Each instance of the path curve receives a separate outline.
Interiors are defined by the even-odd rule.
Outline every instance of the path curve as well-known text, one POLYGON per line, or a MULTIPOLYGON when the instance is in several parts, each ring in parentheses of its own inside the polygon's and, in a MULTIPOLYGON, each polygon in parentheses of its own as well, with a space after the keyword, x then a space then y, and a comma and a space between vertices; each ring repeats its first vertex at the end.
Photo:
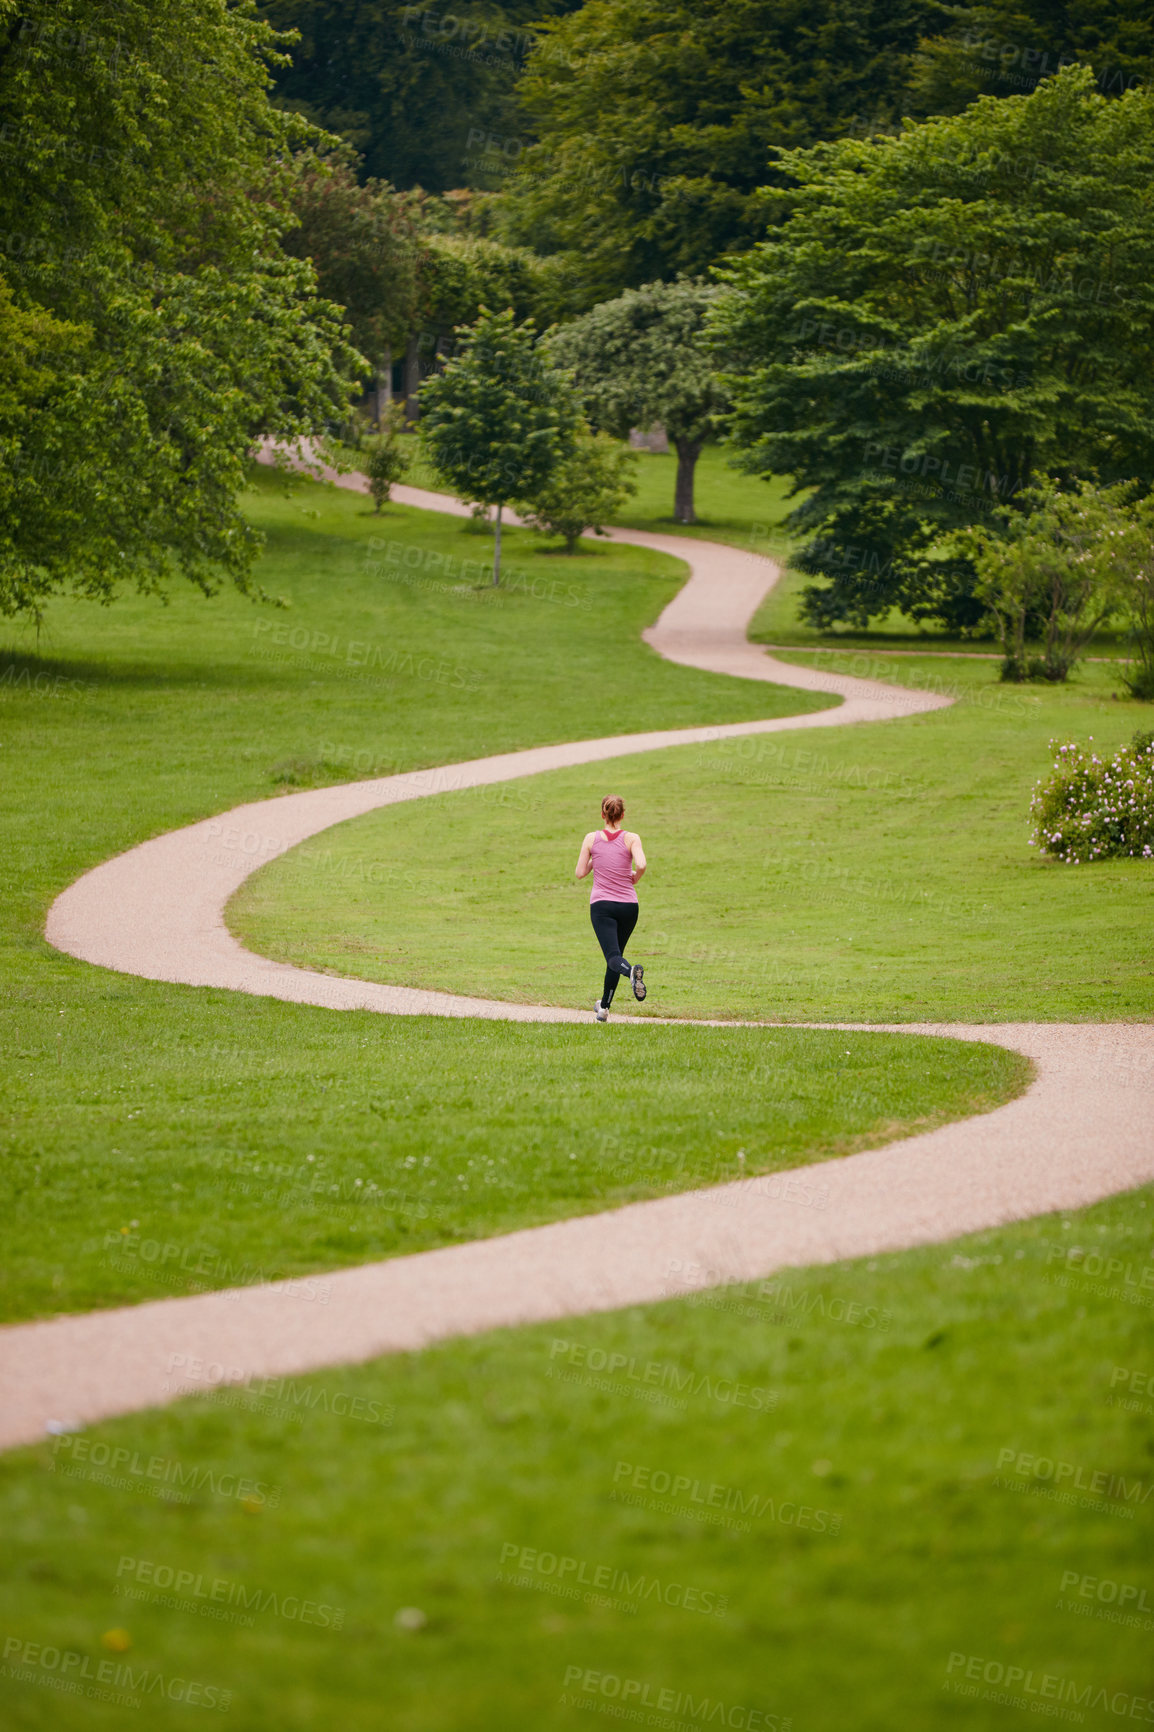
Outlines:
MULTIPOLYGON (((690 1192, 476 1242, 348 1269, 318 1280, 279 1282, 10 1327, 0 1331, 1 1447, 156 1404, 217 1384, 300 1373, 494 1328, 618 1308, 732 1280, 763 1278, 783 1266, 824 1263, 941 1240, 1058 1208, 1074 1208, 1154 1178, 1148 1090, 1120 1087, 1111 1077, 1151 1074, 1154 1028, 1146 1024, 842 1025, 994 1042, 1033 1059, 1038 1075, 1026 1095, 994 1112, 864 1153, 809 1168, 690 1192), (1129 1069, 1113 1064, 1120 1042, 1130 1057, 1129 1069)), ((947 705, 946 698, 779 663, 745 639, 746 625, 779 573, 772 562, 718 544, 617 530, 615 538, 665 552, 690 565, 691 578, 644 637, 659 654, 688 666, 839 696, 838 708, 768 721, 654 732, 530 749, 447 767, 258 801, 147 842, 87 873, 56 900, 46 931, 54 947, 99 966, 148 978, 244 991, 335 1009, 588 1023, 588 1011, 511 1004, 346 980, 270 961, 246 951, 224 926, 224 905, 243 879, 268 859, 339 822, 389 804, 677 744, 704 743, 744 735, 896 719, 947 705)), ((396 489, 398 502, 463 513, 457 503, 414 489, 396 489)), ((629 1018, 618 1018, 603 1034, 612 1039, 629 1018)))

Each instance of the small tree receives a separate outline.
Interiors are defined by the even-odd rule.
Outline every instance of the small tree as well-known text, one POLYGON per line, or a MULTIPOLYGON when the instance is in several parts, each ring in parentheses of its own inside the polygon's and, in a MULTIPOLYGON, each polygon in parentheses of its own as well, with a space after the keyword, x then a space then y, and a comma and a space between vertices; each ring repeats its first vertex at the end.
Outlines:
POLYGON ((1064 682, 1094 633, 1119 606, 1119 568, 1131 527, 1124 510, 1124 497, 1133 490, 1130 482, 1103 489, 1084 481, 1065 492, 1049 478, 1020 493, 1021 510, 1002 513, 995 528, 983 526, 961 533, 956 540, 973 560, 978 574, 974 592, 994 617, 1004 654, 1002 679, 1017 680, 1038 677, 1064 682), (1041 638, 1041 655, 1028 654, 1027 640, 1041 638))
POLYGON ((426 379, 421 389, 421 434, 432 465, 460 498, 496 508, 493 584, 500 582, 502 510, 514 499, 541 487, 571 443, 576 416, 571 383, 536 344, 532 324, 515 325, 512 310, 496 313, 483 310, 475 325, 465 334, 459 354, 448 361, 443 372, 426 379))
POLYGON ((605 433, 595 433, 584 423, 577 430, 572 447, 533 496, 518 504, 519 515, 532 527, 545 534, 565 537, 565 552, 572 555, 583 532, 589 528, 601 535, 604 523, 614 518, 627 497, 638 492, 634 474, 637 462, 636 455, 605 433))
POLYGON ((381 418, 379 433, 367 441, 369 489, 377 513, 390 497, 392 485, 403 478, 411 465, 411 455, 403 449, 402 430, 404 423, 404 411, 402 405, 389 404, 381 418))
POLYGON ((578 388, 593 423, 623 439, 631 428, 662 424, 678 455, 674 513, 677 522, 695 523, 694 480, 696 462, 719 413, 726 405, 706 331, 706 318, 719 290, 684 277, 673 283, 652 283, 593 308, 588 314, 549 335, 550 350, 557 362, 573 370, 578 388))

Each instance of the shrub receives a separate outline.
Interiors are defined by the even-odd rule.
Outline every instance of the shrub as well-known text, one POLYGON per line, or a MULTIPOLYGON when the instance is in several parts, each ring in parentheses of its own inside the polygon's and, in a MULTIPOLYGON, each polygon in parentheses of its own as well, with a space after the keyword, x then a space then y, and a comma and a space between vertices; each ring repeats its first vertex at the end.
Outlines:
POLYGON ((638 491, 632 476, 636 466, 636 456, 605 433, 593 433, 586 425, 577 431, 571 451, 561 458, 553 472, 518 509, 525 523, 545 534, 564 536, 567 554, 574 553, 580 536, 589 527, 602 534, 602 524, 613 519, 628 496, 638 491))
POLYGON ((1137 733, 1131 742, 1106 760, 1072 742, 1058 746, 1050 778, 1037 784, 1031 807, 1034 829, 1031 845, 1069 865, 1115 857, 1154 858, 1154 733, 1137 733))
POLYGON ((410 467, 411 456, 402 446, 402 430, 404 423, 403 407, 399 404, 391 404, 382 418, 380 433, 363 441, 368 454, 367 468, 369 490, 374 502, 375 511, 379 513, 383 503, 389 499, 392 485, 401 480, 410 467))
POLYGON ((1000 678, 1010 681, 1038 679, 1065 681, 1094 633, 1119 606, 1118 571, 1132 526, 1124 507, 1134 485, 1125 482, 1105 489, 1083 480, 1067 491, 1047 477, 1019 494, 1015 507, 995 515, 993 522, 964 531, 957 539, 977 567, 976 596, 988 606, 1005 654, 1000 678), (1041 653, 1033 656, 1025 648, 1029 638, 1041 638, 1041 653))

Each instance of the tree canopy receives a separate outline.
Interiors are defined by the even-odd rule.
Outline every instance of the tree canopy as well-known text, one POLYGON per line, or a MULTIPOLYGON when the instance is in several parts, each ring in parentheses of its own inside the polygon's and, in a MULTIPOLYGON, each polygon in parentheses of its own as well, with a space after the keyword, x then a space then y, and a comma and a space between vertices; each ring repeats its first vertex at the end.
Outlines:
POLYGON ((597 426, 622 438, 634 427, 663 426, 679 455, 673 515, 681 522, 695 522, 693 484, 696 461, 726 401, 717 371, 717 361, 706 332, 708 314, 719 293, 714 285, 682 278, 674 283, 652 283, 594 307, 589 313, 550 334, 549 347, 557 362, 571 370, 590 417, 597 426))
POLYGON ((245 7, 212 0, 121 0, 115 10, 96 11, 77 0, 0 0, 0 105, 9 166, 0 189, 4 335, 18 359, 29 332, 40 331, 39 357, 17 365, 0 411, 5 507, 0 536, 0 611, 39 610, 45 596, 64 585, 107 600, 125 580, 156 591, 173 570, 210 589, 223 570, 243 585, 258 541, 236 507, 251 442, 261 432, 289 438, 315 431, 344 408, 358 358, 348 346, 339 309, 318 296, 311 266, 285 255, 279 240, 290 223, 288 159, 293 149, 318 142, 308 128, 269 105, 270 69, 281 56, 276 36, 245 7))
POLYGON ((278 78, 279 99, 348 141, 363 155, 367 174, 406 189, 418 186, 435 193, 468 185, 487 185, 485 172, 474 172, 484 139, 517 140, 522 131, 513 90, 533 38, 531 28, 538 19, 572 10, 581 0, 456 0, 452 7, 389 0, 267 0, 262 10, 278 29, 299 31, 300 40, 278 78))
POLYGON ((1112 97, 1154 80, 1154 11, 1129 0, 983 0, 980 4, 951 6, 948 26, 922 42, 912 68, 908 112, 920 116, 958 112, 978 96, 1029 95, 1042 80, 1073 64, 1089 65, 1100 93, 1112 97))
POLYGON ((308 151, 296 159, 291 208, 297 224, 285 237, 285 249, 294 256, 312 260, 321 293, 344 308, 356 346, 375 363, 414 329, 419 316, 422 239, 418 231, 418 211, 412 199, 377 180, 358 181, 356 154, 346 148, 326 155, 308 151))
POLYGON ((948 17, 948 8, 927 0, 636 0, 589 0, 579 12, 546 25, 529 57, 519 91, 538 137, 522 154, 508 194, 510 233, 568 257, 576 276, 573 306, 580 310, 627 287, 683 273, 700 274, 725 251, 748 246, 765 231, 771 146, 800 147, 842 134, 880 114, 898 118, 919 36, 948 17))
POLYGON ((811 535, 800 563, 828 581, 807 591, 807 614, 815 623, 866 622, 896 604, 912 615, 966 627, 980 618, 971 562, 950 549, 949 533, 1012 498, 1032 476, 1099 475, 1104 482, 1154 474, 1154 222, 1148 171, 1154 142, 1154 97, 1137 89, 1114 101, 1099 94, 1090 70, 1071 67, 1026 97, 980 99, 960 115, 908 128, 901 137, 845 142, 782 155, 795 182, 789 221, 724 273, 733 287, 721 303, 716 328, 733 360, 731 437, 751 471, 792 475, 802 499, 792 523, 811 535))

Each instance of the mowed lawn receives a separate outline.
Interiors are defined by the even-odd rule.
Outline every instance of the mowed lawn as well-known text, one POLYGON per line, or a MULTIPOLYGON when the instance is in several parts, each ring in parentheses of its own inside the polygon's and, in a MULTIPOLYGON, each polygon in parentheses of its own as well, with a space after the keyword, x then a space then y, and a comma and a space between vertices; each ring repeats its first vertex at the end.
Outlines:
MULTIPOLYGON (((1144 1385, 1153 1286, 1149 1191, 942 1246, 725 1289, 724 1271, 669 1266, 667 1302, 213 1394, 223 1366, 176 1366, 206 1397, 60 1436, 0 1458, 0 1517, 6 1544, 0 1720, 22 1732, 187 1724, 193 1703, 239 1730, 482 1732, 588 1725, 587 1711, 660 1702, 683 1723, 854 1730, 1009 1726, 1018 1711, 951 1689, 976 1667, 1017 1667, 1084 1701, 1150 1695, 1144 1615, 1104 1622, 1147 1588, 1153 1470, 1144 1385)), ((613 549, 569 563, 511 538, 521 589, 481 602, 463 563, 484 540, 413 512, 374 522, 359 499, 306 489, 287 502, 261 477, 252 508, 273 531, 260 579, 292 609, 253 608, 235 598, 53 610, 44 663, 0 665, 7 756, 3 1037, 11 1065, 3 1119, 6 1316, 31 1316, 297 1273, 301 1306, 325 1305, 325 1269, 723 1177, 739 1168, 799 1165, 1011 1096, 1027 1079, 1013 1055, 960 1043, 800 1029, 522 1028, 339 1014, 114 976, 56 955, 41 938, 45 907, 80 871, 137 840, 263 794, 590 733, 788 713, 802 695, 665 668, 636 639, 680 581, 671 563, 613 549), (385 574, 389 539, 400 542, 402 583, 385 574), (568 606, 560 581, 589 590, 590 607, 568 606)), ((815 845, 832 835, 807 794, 876 826, 881 791, 906 842, 917 833, 902 788, 929 786, 923 721, 820 736, 817 758, 699 763, 687 751, 614 765, 656 862, 643 890, 650 935, 674 882, 688 900, 702 858, 695 825, 748 808, 757 814, 759 895, 817 873, 774 870, 766 774, 780 777, 775 823, 805 805, 815 845), (828 753, 867 744, 875 775, 828 753)), ((597 976, 583 896, 567 880, 600 778, 539 778, 527 809, 461 795, 394 812, 407 822, 438 818, 437 847, 480 858, 520 837, 549 840, 531 908, 533 989, 584 1003, 597 976)), ((667 922, 652 1008, 769 989, 698 916, 718 914, 701 879, 688 937, 667 922)), ((976 779, 967 822, 1024 829, 1019 793, 982 768, 990 734, 943 734, 951 778, 976 779)), ((447 874, 421 833, 399 874, 396 829, 366 841, 392 872, 387 900, 438 937, 404 873, 426 874, 427 904, 446 908, 447 874)), ((487 992, 520 993, 525 934, 498 923, 481 957, 469 918, 456 922, 463 960, 487 992)), ((367 915, 353 867, 328 872, 334 931, 367 915)), ((396 919, 364 939, 356 970, 395 978, 396 919)), ((1117 1015, 1110 948, 1084 1014, 1117 1015)), ((1027 890, 1061 880, 1022 855, 1027 890)), ((794 1206, 820 1207, 819 1172, 807 1176, 794 1206)), ((743 881, 750 830, 725 839, 743 881)), ((494 921, 502 905, 490 882, 471 892, 494 921)), ((323 840, 352 859, 351 828, 323 840)), ((986 700, 949 713, 967 728, 986 700)))
MULTIPOLYGON (((816 1269, 607 1315, 493 1334, 371 1364, 224 1392, 52 1439, 0 1459, 0 1515, 6 1546, 3 1625, 19 1675, 0 1678, 3 1725, 24 1732, 186 1725, 196 1716, 158 1690, 175 1678, 224 1703, 235 1732, 343 1727, 352 1732, 578 1732, 596 1711, 662 1702, 674 1724, 869 1732, 1000 1729, 1028 1723, 1019 1708, 998 1702, 998 1680, 1016 1667, 1018 1701, 1063 1708, 1088 1728, 1122 1723, 1135 1698, 1148 1698, 1154 1462, 1149 1442, 1150 1190, 1094 1207, 899 1255, 816 1269), (64 1695, 51 1684, 99 1673, 144 1710, 64 1695)), ((670 1268, 670 1290, 717 1278, 708 1271, 670 1268)))
POLYGON ((140 980, 76 963, 46 946, 42 922, 52 898, 85 869, 149 836, 286 788, 428 765, 588 733, 785 713, 814 699, 667 666, 640 643, 640 633, 683 581, 675 563, 635 550, 599 550, 574 562, 532 555, 530 537, 509 537, 509 589, 492 600, 463 570, 485 543, 455 521, 397 509, 377 519, 360 497, 307 485, 285 499, 272 475, 258 474, 250 506, 271 537, 259 581, 288 608, 176 593, 169 608, 129 598, 108 611, 58 603, 50 610, 40 660, 0 657, 4 758, 3 1046, 8 1074, 0 1120, 5 1254, 0 1299, 6 1318, 48 1315, 334 1268, 577 1213, 739 1172, 804 1163, 1005 1099, 1025 1085, 1025 1064, 996 1050, 816 1033, 652 1029, 607 1063, 601 1028, 531 1028, 346 1014, 140 980), (605 1087, 623 1104, 607 1122, 605 1087))
POLYGON ((619 791, 651 861, 629 959, 645 962, 649 995, 642 1010, 623 988, 614 1004, 621 1015, 857 1019, 874 1021, 1148 1019, 1154 1012, 1154 871, 1148 861, 1112 861, 1074 868, 1043 859, 1029 845, 1029 803, 1034 782, 1049 771, 1051 738, 1078 737, 1110 750, 1144 723, 1146 706, 1116 700, 1114 667, 1087 663, 1067 688, 999 686, 994 663, 848 655, 819 664, 954 696, 952 708, 882 724, 720 741, 388 808, 341 826, 263 868, 233 899, 229 920, 252 947, 280 959, 378 980, 533 1002, 591 1005, 601 988, 600 955, 588 924, 588 888, 572 878, 581 835, 596 824, 601 793, 619 791))

